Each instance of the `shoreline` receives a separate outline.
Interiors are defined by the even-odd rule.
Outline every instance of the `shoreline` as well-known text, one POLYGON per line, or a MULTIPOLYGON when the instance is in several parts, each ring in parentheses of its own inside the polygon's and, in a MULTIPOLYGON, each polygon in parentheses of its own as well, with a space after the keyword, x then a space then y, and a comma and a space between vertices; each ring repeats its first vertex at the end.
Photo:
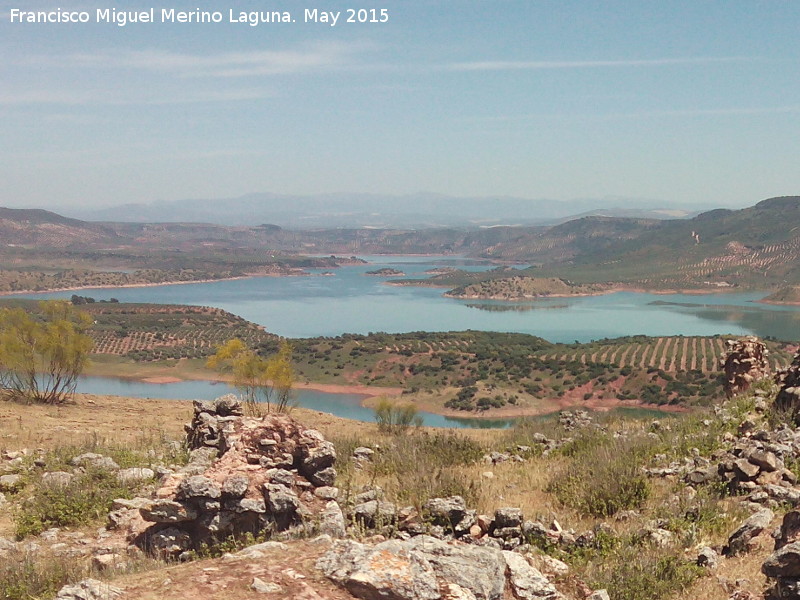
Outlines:
MULTIPOLYGON (((718 288, 700 289, 696 288, 652 289, 623 286, 611 288, 595 292, 586 292, 571 294, 558 293, 526 297, 515 297, 511 298, 494 296, 468 295, 458 296, 445 293, 441 296, 451 299, 462 300, 485 300, 515 303, 549 299, 554 298, 562 299, 566 298, 593 297, 623 292, 658 295, 694 295, 717 294, 729 294, 752 291, 767 293, 769 291, 759 290, 743 290, 739 288, 718 288)), ((789 303, 767 302, 759 300, 755 302, 778 304, 787 304, 789 303)), ((444 286, 421 286, 425 287, 446 287, 444 286)), ((794 304, 800 305, 800 302, 794 304)))
MULTIPOLYGON (((522 409, 509 407, 497 409, 492 409, 491 413, 473 411, 467 412, 434 405, 428 402, 415 402, 409 398, 408 403, 415 405, 420 411, 448 418, 469 419, 480 421, 487 421, 507 419, 521 419, 556 414, 563 410, 586 410, 594 412, 609 412, 620 408, 639 409, 672 414, 686 413, 691 411, 692 407, 666 405, 662 406, 645 404, 634 400, 601 399, 585 402, 572 402, 563 398, 543 399, 544 405, 538 408, 530 407, 522 409)), ((332 394, 342 394, 361 395, 360 405, 365 408, 374 408, 377 398, 385 396, 394 399, 400 399, 403 389, 392 387, 382 388, 358 384, 338 384, 311 382, 303 382, 294 384, 294 389, 314 390, 332 394)), ((230 383, 231 378, 223 376, 215 377, 181 377, 161 375, 150 376, 110 377, 115 379, 130 380, 153 384, 163 384, 178 383, 189 380, 230 383)))
MULTIPOLYGON (((383 388, 358 384, 338 384, 315 382, 297 382, 293 385, 293 389, 311 390, 334 394, 363 395, 362 406, 364 401, 383 396, 399 396, 402 392, 403 388, 391 387, 383 388)), ((202 381, 218 383, 231 383, 232 377, 222 375, 216 376, 208 376, 199 373, 194 376, 184 373, 182 377, 171 375, 160 375, 156 374, 150 375, 119 376, 97 375, 89 373, 86 377, 94 377, 133 381, 157 385, 180 383, 186 381, 202 381)))
POLYGON ((0 297, 19 295, 45 294, 72 291, 79 291, 93 289, 103 290, 114 289, 146 288, 176 285, 182 285, 199 284, 252 279, 266 277, 303 277, 330 276, 320 273, 298 272, 296 273, 276 273, 250 274, 212 279, 206 279, 187 281, 183 280, 179 281, 169 281, 153 283, 136 283, 113 285, 97 285, 73 286, 43 290, 28 290, 0 291, 0 297))
POLYGON ((44 294, 72 291, 79 291, 91 289, 118 289, 141 288, 158 287, 172 285, 182 285, 208 283, 239 280, 254 278, 259 276, 253 275, 243 275, 234 277, 188 281, 173 281, 154 283, 144 283, 113 285, 100 285, 74 286, 44 290, 28 290, 6 291, 0 292, 0 297, 17 295, 44 294))
MULTIPOLYGON (((509 407, 494 409, 490 413, 475 411, 462 411, 441 406, 436 406, 426 402, 418 404, 409 399, 407 403, 415 405, 420 411, 448 418, 465 419, 480 421, 488 421, 508 419, 521 419, 551 415, 555 415, 564 410, 586 410, 591 412, 604 413, 613 411, 617 409, 639 409, 668 414, 684 414, 693 411, 693 407, 669 405, 652 405, 643 403, 635 400, 599 399, 583 402, 573 402, 559 398, 541 399, 544 405, 538 408, 532 407, 525 408, 509 407)), ((365 398, 362 402, 362 406, 366 408, 374 408, 374 398, 365 398)))

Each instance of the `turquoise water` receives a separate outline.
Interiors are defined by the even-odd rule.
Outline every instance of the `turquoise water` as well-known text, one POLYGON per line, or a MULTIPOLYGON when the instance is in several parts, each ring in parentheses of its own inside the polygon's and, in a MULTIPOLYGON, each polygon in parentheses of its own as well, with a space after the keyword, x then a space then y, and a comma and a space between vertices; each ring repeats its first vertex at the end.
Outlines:
MULTIPOLYGON (((227 393, 236 393, 235 388, 223 382, 214 382, 202 380, 194 380, 163 384, 146 383, 140 381, 98 377, 86 377, 79 380, 77 391, 83 393, 116 395, 136 398, 185 399, 211 400, 227 393)), ((306 408, 323 412, 350 419, 374 423, 374 415, 373 410, 360 406, 364 396, 355 394, 340 394, 309 390, 296 390, 297 405, 306 408)), ((449 418, 430 413, 420 413, 426 426, 445 428, 505 428, 512 424, 514 420, 449 418)))
MULTIPOLYGON (((288 337, 336 336, 345 333, 474 330, 530 333, 554 342, 584 342, 597 339, 642 334, 654 336, 724 334, 770 336, 785 340, 800 340, 800 309, 757 304, 763 293, 688 295, 660 295, 624 292, 592 297, 564 298, 518 303, 446 299, 442 289, 385 285, 390 278, 363 275, 367 271, 388 267, 402 270, 409 277, 426 277, 425 271, 446 265, 478 271, 492 267, 456 258, 369 256, 370 264, 337 268, 333 276, 269 277, 207 283, 133 288, 91 289, 78 292, 100 300, 114 297, 122 301, 201 305, 219 307, 264 326, 269 331, 288 337)), ((167 384, 152 384, 89 377, 81 381, 79 391, 143 397, 211 399, 231 390, 226 385, 195 381, 167 384)), ((356 420, 373 421, 373 411, 360 406, 361 396, 301 390, 298 396, 299 405, 356 420)), ((423 413, 424 424, 436 427, 506 427, 512 423, 508 420, 455 419, 423 413)), ((41 298, 69 298, 73 291, 30 295, 41 298)))
MULTIPOLYGON (((208 283, 134 288, 92 289, 79 292, 100 299, 116 298, 122 301, 205 305, 219 307, 262 325, 269 331, 288 337, 332 336, 348 333, 466 330, 471 329, 535 334, 553 342, 589 341, 602 338, 641 334, 657 336, 678 335, 751 334, 789 340, 800 340, 800 312, 797 308, 757 304, 763 293, 688 295, 677 294, 663 295, 623 292, 599 296, 514 303, 456 300, 442 297, 442 289, 385 285, 390 278, 363 275, 367 271, 389 266, 404 271, 408 277, 426 277, 425 270, 442 266, 462 266, 463 260, 438 257, 391 257, 369 256, 370 264, 345 267, 335 270, 333 276, 267 277, 208 283)), ((37 294, 30 297, 68 298, 73 292, 37 294)), ((462 268, 474 270, 491 268, 472 264, 462 268)))

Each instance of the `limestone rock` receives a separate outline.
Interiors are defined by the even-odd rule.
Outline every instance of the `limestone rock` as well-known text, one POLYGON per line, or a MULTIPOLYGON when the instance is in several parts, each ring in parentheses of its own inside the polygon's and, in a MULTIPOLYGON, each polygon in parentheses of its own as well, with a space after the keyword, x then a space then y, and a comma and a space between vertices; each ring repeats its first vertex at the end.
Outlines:
POLYGON ((769 509, 765 508, 760 510, 745 520, 743 524, 729 537, 727 545, 723 550, 723 554, 727 556, 733 556, 747 552, 750 548, 752 540, 763 532, 768 527, 775 514, 769 509))
POLYGON ((793 542, 784 546, 772 554, 762 565, 762 573, 768 577, 779 578, 787 577, 794 578, 800 577, 800 542, 793 542))
POLYGON ((149 536, 148 540, 152 550, 158 555, 165 556, 176 556, 192 547, 192 540, 189 534, 175 527, 167 527, 169 528, 159 530, 149 536))
POLYGON ((432 566, 438 577, 445 581, 456 584, 471 591, 478 600, 493 600, 502 598, 506 582, 505 576, 507 565, 504 555, 499 549, 460 544, 451 544, 422 534, 406 542, 408 548, 415 550, 432 566))
POLYGON ((333 538, 340 538, 344 537, 346 529, 345 520, 341 508, 335 501, 332 500, 327 502, 324 509, 320 514, 319 530, 322 534, 326 534, 333 538))
POLYGON ((523 520, 523 512, 518 508, 505 507, 496 510, 493 523, 493 528, 498 529, 512 527, 521 527, 523 520))
POLYGON ((212 402, 195 401, 193 420, 186 427, 187 443, 192 450, 190 464, 176 472, 165 473, 155 499, 140 509, 142 518, 153 524, 147 532, 138 531, 137 544, 145 548, 159 545, 148 542, 148 536, 160 534, 164 524, 171 524, 190 537, 193 548, 234 535, 260 532, 267 528, 277 533, 306 521, 310 525, 323 520, 330 535, 342 535, 344 526, 341 512, 326 504, 337 495, 330 486, 336 477, 334 446, 317 431, 305 427, 287 415, 271 414, 259 419, 243 417, 241 406, 234 396, 224 396, 212 402))
POLYGON ((329 578, 346 589, 357 598, 364 600, 432 600, 441 598, 449 600, 502 600, 507 586, 518 600, 555 600, 564 598, 549 581, 519 554, 487 547, 445 542, 424 534, 405 541, 394 539, 371 546, 350 540, 334 542, 333 547, 318 561, 317 566, 329 578))
POLYGON ((122 593, 121 589, 95 579, 86 579, 75 584, 62 587, 57 594, 55 600, 112 600, 119 597, 122 593))
POLYGON ((441 586, 442 600, 477 600, 475 596, 471 591, 453 583, 446 583, 441 586))
POLYGON ((177 496, 178 499, 206 498, 215 499, 220 498, 222 493, 219 485, 207 477, 200 475, 195 475, 187 478, 182 481, 179 486, 177 496))
POLYGON ((780 411, 793 416, 796 425, 800 417, 800 385, 800 351, 799 349, 790 366, 778 374, 777 378, 780 388, 775 400, 775 408, 780 411))
POLYGON ((105 470, 116 471, 120 468, 114 460, 108 457, 95 453, 85 453, 73 458, 70 462, 71 466, 81 467, 86 467, 101 470, 105 470))
POLYGON ((466 515, 466 507, 464 499, 460 496, 452 496, 445 498, 433 498, 428 500, 423 507, 423 512, 430 516, 433 522, 438 525, 442 525, 452 527, 459 523, 466 515))
POLYGON ((158 523, 176 523, 186 521, 191 521, 197 518, 198 514, 197 510, 184 503, 170 500, 157 500, 152 502, 146 507, 140 509, 142 517, 147 521, 158 523))
POLYGON ((393 503, 375 500, 373 500, 356 505, 353 510, 353 515, 355 519, 368 527, 373 527, 388 524, 394 521, 397 515, 397 508, 393 503))
POLYGON ((327 577, 361 600, 439 600, 441 596, 433 568, 424 558, 401 542, 396 540, 391 540, 372 547, 348 539, 347 541, 335 541, 333 548, 319 559, 317 566, 327 577))
POLYGON ((274 593, 272 594, 282 592, 282 588, 278 585, 274 583, 269 582, 265 582, 258 577, 254 577, 253 581, 250 586, 255 592, 263 594, 274 593))
POLYGON ((12 492, 16 490, 22 483, 22 479, 21 475, 17 474, 9 474, 0 476, 0 492, 12 492))
POLYGON ((794 510, 785 514, 775 542, 775 549, 777 550, 790 543, 800 541, 800 511, 794 510))
POLYGON ((131 468, 122 469, 117 472, 117 478, 121 483, 130 484, 141 483, 155 478, 155 472, 149 468, 139 468, 135 467, 131 468))
POLYGON ((719 558, 718 554, 714 549, 704 545, 698 552, 696 563, 698 566, 707 567, 713 570, 718 566, 719 558))
POLYGON ((509 580, 514 596, 520 600, 558 600, 564 598, 548 580, 536 569, 527 562, 520 554, 514 552, 502 551, 508 567, 509 580))
POLYGON ((754 337, 750 337, 740 340, 726 340, 726 352, 722 366, 725 376, 725 392, 730 397, 748 390, 754 382, 769 377, 771 372, 768 359, 769 352, 764 343, 754 337))
POLYGON ((45 472, 42 476, 42 484, 51 488, 63 488, 69 486, 74 478, 74 474, 63 471, 55 471, 51 472, 45 472))

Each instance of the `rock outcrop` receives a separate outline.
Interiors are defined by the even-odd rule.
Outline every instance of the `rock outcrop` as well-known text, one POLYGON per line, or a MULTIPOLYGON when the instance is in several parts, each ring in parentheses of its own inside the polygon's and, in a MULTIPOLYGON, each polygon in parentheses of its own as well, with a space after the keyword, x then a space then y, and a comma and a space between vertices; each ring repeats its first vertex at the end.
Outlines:
POLYGON ((469 598, 477 600, 502 600, 507 587, 511 589, 514 598, 521 600, 558 600, 564 598, 541 572, 531 565, 522 555, 489 547, 478 547, 454 542, 450 543, 422 534, 407 541, 389 540, 372 546, 349 540, 336 542, 330 551, 318 561, 317 566, 326 576, 358 598, 364 600, 439 600, 443 598, 469 598))
POLYGON ((794 424, 800 424, 800 351, 798 351, 791 365, 786 369, 778 373, 777 377, 780 389, 775 400, 775 408, 784 413, 796 423, 794 424))
POLYGON ((753 383, 759 380, 770 377, 771 371, 767 357, 769 353, 765 344, 755 337, 750 337, 740 340, 726 340, 726 354, 722 361, 722 367, 725 377, 725 390, 728 398, 748 390, 753 383))
POLYGON ((337 536, 344 534, 344 519, 337 504, 327 499, 335 495, 330 487, 336 476, 334 447, 318 431, 306 428, 286 415, 274 414, 258 419, 241 417, 241 407, 235 397, 224 396, 212 402, 195 402, 194 417, 187 429, 187 438, 195 459, 183 470, 166 475, 153 499, 137 505, 141 517, 152 525, 138 537, 138 543, 161 555, 176 555, 205 543, 244 533, 278 532, 301 526, 337 536))
POLYGON ((765 597, 771 600, 782 600, 800 597, 800 511, 795 510, 786 513, 779 531, 776 536, 775 551, 762 565, 762 573, 773 580, 773 586, 765 597))

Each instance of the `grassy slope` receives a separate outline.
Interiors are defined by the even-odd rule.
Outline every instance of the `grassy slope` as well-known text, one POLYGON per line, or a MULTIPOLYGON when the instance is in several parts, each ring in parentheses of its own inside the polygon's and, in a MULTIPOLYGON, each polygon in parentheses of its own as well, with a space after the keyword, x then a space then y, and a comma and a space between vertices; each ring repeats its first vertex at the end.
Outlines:
MULTIPOLYGON (((744 557, 724 560, 719 570, 710 573, 688 567, 698 544, 719 545, 747 514, 737 503, 714 488, 700 487, 696 496, 685 495, 685 486, 677 480, 657 478, 642 481, 638 466, 657 466, 689 456, 692 448, 699 448, 704 457, 723 445, 723 434, 734 431, 752 405, 746 398, 728 408, 736 417, 728 426, 716 421, 712 413, 671 418, 668 425, 648 434, 648 422, 615 419, 601 421, 605 432, 626 432, 622 440, 592 429, 569 432, 553 421, 525 423, 510 431, 410 432, 399 436, 381 432, 372 424, 356 423, 300 409, 293 414, 303 423, 320 429, 336 446, 339 455, 337 484, 344 498, 366 486, 381 485, 387 501, 418 505, 431 497, 459 493, 483 515, 505 506, 521 507, 527 517, 541 519, 546 525, 555 518, 564 528, 584 532, 604 523, 604 533, 599 542, 568 552, 550 546, 541 549, 569 563, 572 574, 558 582, 568 594, 580 578, 594 587, 608 587, 615 598, 694 598, 698 600, 726 600, 729 596, 716 576, 747 580, 743 587, 757 592, 762 580, 757 571, 772 542, 767 533, 756 540, 756 551, 744 557), (518 445, 533 445, 536 433, 554 439, 573 438, 562 450, 544 457, 532 452, 522 464, 512 461, 491 466, 477 459, 487 451, 515 451, 518 445), (618 484, 644 482, 640 492, 624 501, 624 507, 638 510, 625 520, 588 513, 583 502, 600 494, 621 500, 626 497, 618 484), (641 534, 642 528, 655 519, 674 534, 674 543, 663 547, 649 544, 641 534), (358 469, 350 457, 353 448, 364 445, 379 448, 375 463, 358 469), (655 567, 670 560, 677 566, 653 579, 655 567), (566 489, 555 484, 572 481, 566 489), (582 478, 567 474, 584 473, 582 478)), ((181 424, 189 418, 189 403, 170 401, 147 401, 100 396, 80 396, 75 403, 56 408, 0 403, 0 451, 42 447, 47 460, 81 446, 115 457, 124 445, 124 455, 132 461, 137 452, 160 454, 169 440, 181 438, 181 424)), ((182 564, 141 563, 142 573, 92 573, 128 590, 125 597, 184 597, 188 589, 212 600, 252 596, 248 586, 254 575, 274 581, 289 567, 304 575, 307 582, 330 598, 347 598, 321 579, 307 558, 318 555, 317 547, 300 540, 290 542, 288 551, 253 561, 230 562, 214 559, 182 564), (154 585, 159 593, 149 595, 154 585)), ((8 497, 13 508, 37 488, 31 487, 8 497)), ((92 520, 81 530, 92 536, 101 522, 92 520)), ((8 534, 12 521, 0 522, 0 534, 8 534)))

